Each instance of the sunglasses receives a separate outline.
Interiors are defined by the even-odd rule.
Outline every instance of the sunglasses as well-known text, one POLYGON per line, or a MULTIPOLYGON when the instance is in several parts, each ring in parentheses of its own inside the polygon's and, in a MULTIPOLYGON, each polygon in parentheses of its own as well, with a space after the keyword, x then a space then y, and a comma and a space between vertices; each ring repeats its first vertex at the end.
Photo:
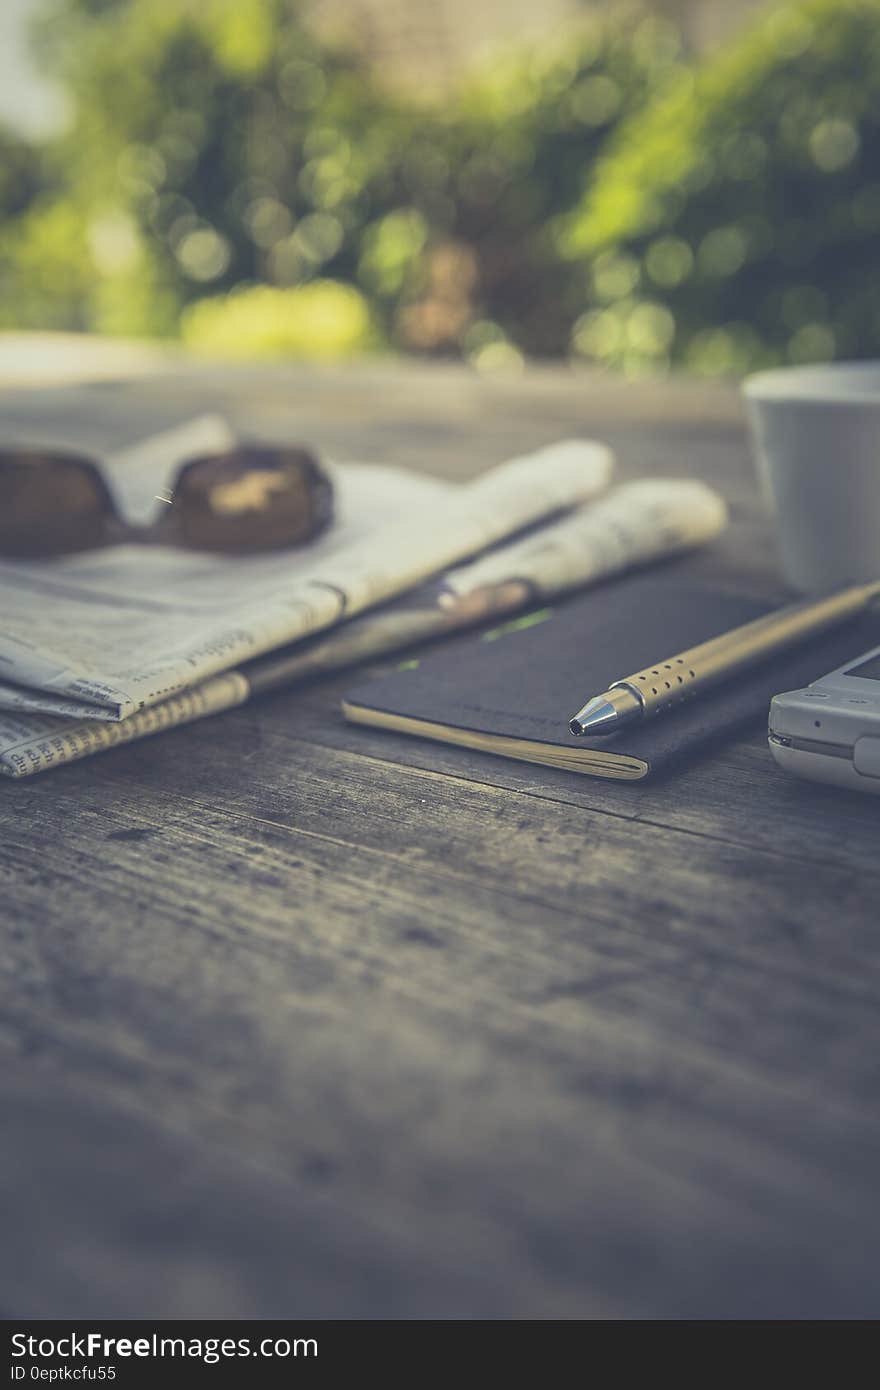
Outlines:
POLYGON ((99 466, 93 460, 71 453, 26 449, 0 449, 0 556, 23 558, 48 558, 123 542, 182 546, 197 550, 244 554, 302 545, 314 539, 328 524, 333 514, 333 486, 326 472, 307 449, 244 444, 229 451, 193 458, 180 468, 171 490, 158 498, 157 517, 147 526, 130 525, 120 516, 99 466))

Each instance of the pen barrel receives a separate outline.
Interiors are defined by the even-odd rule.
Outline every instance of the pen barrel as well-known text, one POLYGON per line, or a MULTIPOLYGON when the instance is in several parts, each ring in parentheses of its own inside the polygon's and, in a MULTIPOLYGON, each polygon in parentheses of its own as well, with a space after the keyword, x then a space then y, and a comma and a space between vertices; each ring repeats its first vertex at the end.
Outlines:
POLYGON ((625 687, 637 694, 645 714, 659 713, 701 693, 786 648, 856 616, 878 593, 878 585, 851 587, 819 600, 809 600, 791 605, 756 619, 738 628, 679 653, 614 683, 615 687, 625 687))

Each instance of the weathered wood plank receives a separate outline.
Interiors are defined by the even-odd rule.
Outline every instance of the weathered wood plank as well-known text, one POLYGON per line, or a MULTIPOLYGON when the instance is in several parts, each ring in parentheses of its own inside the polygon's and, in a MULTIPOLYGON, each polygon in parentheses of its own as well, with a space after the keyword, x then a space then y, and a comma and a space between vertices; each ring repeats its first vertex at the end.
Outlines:
MULTIPOLYGON (((791 1052, 784 980, 706 958, 647 938, 648 959, 628 940, 609 957, 594 948, 600 926, 586 907, 579 932, 570 915, 436 879, 419 867, 367 868, 356 844, 210 808, 169 808, 169 798, 130 783, 101 789, 100 803, 80 825, 71 817, 53 867, 31 885, 11 855, 21 943, 32 955, 32 972, 14 972, 26 996, 7 1016, 7 1028, 21 1025, 31 1061, 79 1095, 97 1083, 106 1102, 137 1101, 134 1133, 155 1113, 206 1148, 245 1155, 258 1143, 263 1166, 280 1178, 323 1169, 332 1174, 336 1200, 378 1216, 393 1258, 405 1210, 419 1210, 426 1264, 442 1263, 433 1296, 441 1296, 450 1222, 461 1239, 493 1193, 488 1235, 493 1260, 512 1229, 530 1253, 513 1260, 513 1285, 531 1286, 539 1309, 561 1261, 573 1279, 557 1306, 594 1310, 617 1280, 624 1286, 659 1239, 676 1268, 700 1229, 711 1257, 748 1260, 748 1233, 769 1228, 780 1239, 793 1205, 821 1198, 822 1232, 864 1236, 862 1207, 873 1180, 880 1133, 864 1123, 857 1156, 843 1138, 853 1115, 838 1104, 817 1118, 802 1088, 817 1055, 800 1058, 795 1080, 777 1072, 771 1054, 791 1052), (627 1276, 614 1252, 619 1241, 641 1253, 627 1276), (95 826, 110 817, 118 838, 98 841, 95 826), (737 1033, 745 1006, 752 1023, 747 1047, 737 1033), (674 1231, 663 1231, 666 1209, 675 1210, 674 1231), (134 929, 120 940, 121 918, 134 929)), ((814 1224, 758 1287, 780 1282, 808 1299, 827 1296, 814 1224)), ((701 1308, 698 1271, 679 1269, 671 1306, 648 1293, 627 1306, 657 1312, 701 1308)), ((867 1014, 847 998, 849 1043, 856 1053, 867 1014)), ((833 995, 820 998, 824 1042, 835 1029, 833 995)), ((844 1075, 853 1058, 825 1046, 825 1064, 844 1075)), ((493 1275, 496 1294, 510 1279, 510 1251, 493 1275)), ((31 828, 21 805, 16 818, 26 848, 31 828)), ((747 1295, 734 1284, 723 1293, 733 1303, 747 1295)))
MULTIPOLYGON (((258 1141, 262 1162, 279 1175, 309 1168, 311 1154, 346 1155, 355 1172, 339 1181, 340 1199, 383 1214, 390 1243, 402 1203, 420 1211, 436 1184, 448 1195, 423 1226, 433 1255, 436 1224, 450 1221, 449 1202, 479 1209, 489 1192, 511 1187, 500 1213, 545 1254, 519 1264, 516 1278, 551 1284, 556 1261, 580 1269, 582 1307, 593 1308, 622 1229, 642 1250, 667 1202, 690 1211, 687 1225, 714 1233, 713 1253, 737 1246, 755 1219, 776 1229, 788 1204, 822 1197, 822 1227, 856 1231, 875 1169, 878 1127, 862 1124, 860 1153, 852 1156, 841 1134, 852 1114, 837 1104, 818 1119, 801 1091, 818 1054, 800 1058, 794 1079, 773 1063, 796 1055, 797 1020, 788 1016, 785 980, 697 954, 698 967, 660 941, 640 961, 627 940, 609 961, 594 949, 600 925, 586 907, 580 932, 569 915, 446 880, 441 887, 417 866, 364 870, 363 854, 351 841, 203 808, 199 815, 133 783, 101 789, 100 806, 79 825, 71 818, 53 868, 30 886, 11 856, 23 941, 34 953, 44 980, 15 971, 30 997, 6 1023, 30 1022, 29 1054, 70 1086, 95 1084, 115 1104, 134 1094, 146 1118, 159 1106, 165 1123, 242 1157, 258 1141), (94 824, 110 816, 121 825, 109 865, 94 824), (574 1246, 611 1214, 612 1231, 583 1257, 574 1246), (432 1120, 400 1134, 412 1105, 432 1120), (405 1158, 386 1150, 389 1132, 404 1141, 405 1158), (621 1125, 637 1137, 636 1153, 621 1144, 621 1125), (708 1180, 695 1171, 710 1152, 714 1156, 708 1180), (740 1035, 744 1007, 752 1023, 746 1046, 740 1035), (845 1201, 838 1190, 842 1165, 848 1170, 845 1201), (135 929, 120 940, 120 915, 135 929), (108 1038, 113 1040, 111 1065, 101 1057, 108 1038)), ((806 1029, 823 1033, 825 1066, 846 1075, 872 1011, 847 998, 848 1030, 834 1023, 834 996, 822 991, 806 1029), (834 1031, 847 1033, 848 1046, 834 1048, 834 1031)), ((799 1240, 797 1288, 825 1283, 820 1265, 799 1240)), ((697 1278, 674 1289, 675 1300, 697 1297, 697 1278)), ((785 1280, 794 1278, 793 1249, 784 1249, 785 1280)), ((15 817, 27 846, 26 806, 15 817)))

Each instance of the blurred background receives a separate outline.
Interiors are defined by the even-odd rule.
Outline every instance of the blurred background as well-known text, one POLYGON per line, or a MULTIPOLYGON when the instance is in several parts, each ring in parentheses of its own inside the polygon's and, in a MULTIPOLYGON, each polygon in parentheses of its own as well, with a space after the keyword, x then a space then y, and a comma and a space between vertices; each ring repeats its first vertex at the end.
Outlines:
POLYGON ((575 359, 638 374, 676 368, 723 375, 775 364, 880 355, 880 0, 541 0, 237 0, 2 0, 0 7, 0 329, 73 331, 174 339, 204 353, 329 358, 389 351, 461 357, 482 370, 515 370, 527 358, 575 359))

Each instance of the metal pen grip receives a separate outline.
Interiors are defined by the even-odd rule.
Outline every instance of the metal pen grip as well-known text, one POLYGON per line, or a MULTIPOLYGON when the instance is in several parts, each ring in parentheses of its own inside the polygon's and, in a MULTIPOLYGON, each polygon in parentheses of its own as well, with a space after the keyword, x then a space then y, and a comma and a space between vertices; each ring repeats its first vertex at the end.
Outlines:
POLYGON ((613 687, 625 687, 637 696, 646 714, 658 713, 682 702, 762 659, 862 612, 875 585, 854 587, 834 594, 823 600, 807 600, 760 617, 738 628, 679 653, 614 683, 613 687))

